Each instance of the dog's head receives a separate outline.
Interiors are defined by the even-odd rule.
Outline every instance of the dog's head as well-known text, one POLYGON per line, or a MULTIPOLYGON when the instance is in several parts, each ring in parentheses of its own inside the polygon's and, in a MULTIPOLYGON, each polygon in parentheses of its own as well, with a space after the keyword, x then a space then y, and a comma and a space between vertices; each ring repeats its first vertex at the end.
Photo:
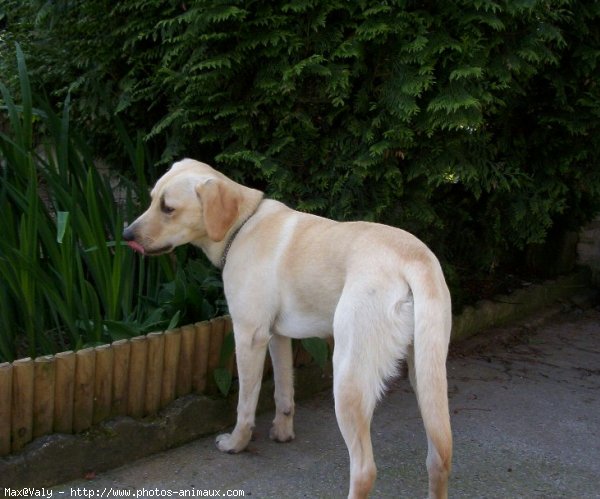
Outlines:
POLYGON ((232 181, 209 166, 191 159, 186 159, 174 164, 157 182, 151 192, 152 201, 148 209, 124 230, 123 238, 135 250, 147 255, 156 255, 169 252, 178 246, 188 243, 204 246, 208 243, 222 241, 239 216, 244 200, 244 187, 232 181))

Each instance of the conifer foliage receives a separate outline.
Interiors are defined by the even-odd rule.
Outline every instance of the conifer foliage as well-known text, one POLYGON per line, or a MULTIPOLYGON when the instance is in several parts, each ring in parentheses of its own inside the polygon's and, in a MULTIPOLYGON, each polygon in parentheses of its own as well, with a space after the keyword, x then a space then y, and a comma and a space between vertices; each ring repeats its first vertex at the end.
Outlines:
POLYGON ((487 0, 447 2, 398 0, 282 0, 269 2, 246 0, 132 0, 121 2, 59 0, 26 7, 16 0, 8 0, 20 17, 5 21, 4 43, 17 38, 27 49, 38 82, 59 100, 70 91, 81 125, 108 142, 115 112, 128 126, 145 132, 147 141, 161 152, 164 163, 184 155, 206 160, 238 179, 262 188, 300 209, 324 214, 340 219, 372 219, 407 227, 432 244, 447 260, 480 272, 501 264, 511 251, 544 241, 553 225, 577 227, 597 209, 600 195, 599 141, 600 99, 600 3, 563 0, 487 0))

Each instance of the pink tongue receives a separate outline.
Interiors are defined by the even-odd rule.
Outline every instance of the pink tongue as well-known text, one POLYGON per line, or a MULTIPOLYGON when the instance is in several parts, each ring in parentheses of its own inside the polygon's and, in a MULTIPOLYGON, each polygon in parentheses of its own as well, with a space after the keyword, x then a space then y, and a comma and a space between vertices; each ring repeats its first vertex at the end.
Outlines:
POLYGON ((127 243, 129 247, 133 249, 133 250, 142 254, 142 256, 145 252, 143 246, 138 243, 134 241, 128 241, 127 243))

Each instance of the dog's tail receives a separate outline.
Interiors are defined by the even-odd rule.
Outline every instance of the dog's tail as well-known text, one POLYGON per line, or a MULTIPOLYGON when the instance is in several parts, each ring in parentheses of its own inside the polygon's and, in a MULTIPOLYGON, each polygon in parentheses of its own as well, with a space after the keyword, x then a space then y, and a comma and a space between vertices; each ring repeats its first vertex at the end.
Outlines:
POLYGON ((415 370, 411 373, 411 381, 416 392, 430 447, 427 467, 431 465, 447 476, 450 470, 452 454, 452 439, 449 414, 446 369, 446 362, 452 322, 450 295, 439 263, 435 257, 431 255, 432 261, 427 265, 414 264, 420 267, 409 273, 408 282, 413 292, 414 308, 414 365, 408 367, 415 370), (437 454, 432 455, 432 444, 437 454))

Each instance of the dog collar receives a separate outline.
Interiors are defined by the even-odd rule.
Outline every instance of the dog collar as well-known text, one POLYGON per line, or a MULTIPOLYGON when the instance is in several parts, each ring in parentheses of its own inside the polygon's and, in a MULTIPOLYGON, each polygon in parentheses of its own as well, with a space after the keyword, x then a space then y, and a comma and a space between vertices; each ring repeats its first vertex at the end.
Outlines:
POLYGON ((231 235, 228 240, 226 244, 222 255, 220 261, 220 269, 222 270, 224 269, 229 251, 236 237, 240 231, 244 226, 252 217, 258 210, 262 202, 262 198, 260 202, 256 208, 241 224, 231 235))

